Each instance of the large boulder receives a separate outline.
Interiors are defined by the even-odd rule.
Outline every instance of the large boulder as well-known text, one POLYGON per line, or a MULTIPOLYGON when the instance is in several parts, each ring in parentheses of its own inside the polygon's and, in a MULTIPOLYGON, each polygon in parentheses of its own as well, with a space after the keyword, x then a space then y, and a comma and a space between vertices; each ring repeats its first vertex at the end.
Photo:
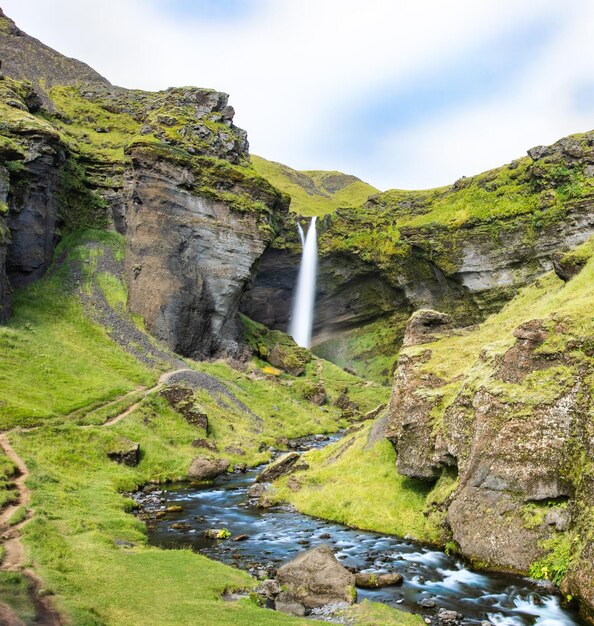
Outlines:
POLYGON ((277 580, 286 588, 281 601, 288 603, 292 601, 310 609, 337 602, 354 603, 356 599, 355 576, 338 562, 330 547, 326 545, 321 545, 300 555, 280 568, 277 573, 277 580))
POLYGON ((203 456, 197 456, 192 461, 188 473, 188 478, 193 481, 204 481, 211 480, 224 473, 228 470, 230 464, 228 460, 203 456))
POLYGON ((296 452, 289 452, 268 465, 256 478, 256 482, 270 482, 287 473, 290 471, 300 457, 300 454, 296 452))

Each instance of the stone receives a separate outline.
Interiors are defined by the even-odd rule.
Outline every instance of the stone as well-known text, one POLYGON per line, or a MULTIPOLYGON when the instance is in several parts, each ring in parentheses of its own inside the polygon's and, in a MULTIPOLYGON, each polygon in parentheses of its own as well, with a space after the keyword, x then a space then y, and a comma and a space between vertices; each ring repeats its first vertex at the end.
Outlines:
POLYGON ((323 544, 299 555, 295 559, 279 568, 277 572, 277 579, 286 591, 287 596, 283 600, 291 599, 309 609, 336 602, 346 602, 350 604, 356 601, 355 579, 354 575, 341 565, 337 560, 329 546, 323 544))
POLYGON ((436 336, 451 327, 452 318, 447 314, 432 310, 426 309, 421 309, 413 314, 409 320, 406 328, 403 345, 408 346, 412 346, 430 342, 435 340, 436 336))
POLYGON ((355 575, 355 583, 357 587, 369 589, 374 589, 397 585, 403 583, 403 578, 401 574, 395 572, 391 573, 367 573, 357 572, 355 575))
POLYGON ((587 259, 574 256, 570 254, 566 254, 559 252, 555 252, 552 257, 553 268, 557 276, 562 280, 566 282, 578 274, 586 265, 587 259))
POLYGON ((228 460, 202 456, 197 456, 192 461, 188 473, 188 479, 195 481, 204 481, 211 480, 224 473, 228 470, 230 464, 228 460))
POLYGON ((277 580, 273 579, 266 579, 262 580, 256 589, 256 592, 266 597, 266 598, 273 599, 281 593, 282 589, 280 585, 277 580))
POLYGON ((293 345, 281 345, 277 343, 270 352, 267 357, 267 361, 275 367, 283 370, 293 376, 300 376, 305 370, 305 365, 311 360, 312 356, 309 350, 293 345))
POLYGON ((363 415, 362 419, 366 421, 369 420, 373 420, 377 418, 386 410, 387 406, 384 402, 363 415))
POLYGON ((266 482, 270 482, 290 472, 295 464, 300 458, 300 454, 296 452, 289 452, 271 463, 255 478, 258 483, 266 482))
POLYGON ((242 534, 234 536, 231 537, 231 541, 238 542, 244 541, 248 539, 249 539, 249 535, 245 534, 242 534))
POLYGON ((275 610, 290 615, 301 617, 305 616, 305 608, 302 604, 295 602, 284 602, 277 599, 275 602, 275 610))
POLYGON ((422 608, 429 609, 434 608, 436 605, 436 601, 430 598, 424 598, 418 602, 418 605, 422 608))
POLYGON ((437 613, 436 617, 438 626, 457 626, 461 623, 464 616, 457 612, 452 610, 448 610, 444 608, 440 608, 437 613))
POLYGON ((194 397, 194 390, 183 385, 176 384, 166 386, 158 393, 167 400, 170 406, 184 417, 189 424, 205 430, 208 436, 208 417, 204 410, 196 401, 194 397))
POLYGON ((534 161, 538 160, 547 156, 551 154, 551 150, 549 146, 537 146, 532 148, 527 151, 528 156, 534 161))
POLYGON ((251 486, 247 491, 247 496, 251 498, 259 498, 264 494, 265 490, 265 488, 262 484, 256 483, 251 486))
POLYGON ((140 458, 140 444, 125 437, 119 437, 117 441, 113 442, 107 452, 108 457, 112 460, 118 463, 129 466, 134 467, 138 465, 140 458))
POLYGON ((214 452, 217 451, 217 446, 215 442, 202 438, 198 438, 191 442, 192 447, 197 448, 204 448, 214 452))

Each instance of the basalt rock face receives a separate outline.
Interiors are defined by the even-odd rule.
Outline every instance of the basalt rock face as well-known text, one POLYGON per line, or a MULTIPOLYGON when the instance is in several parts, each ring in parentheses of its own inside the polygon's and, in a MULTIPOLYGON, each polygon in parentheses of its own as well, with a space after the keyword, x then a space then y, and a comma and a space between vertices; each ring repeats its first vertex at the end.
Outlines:
POLYGON ((12 188, 8 224, 11 239, 6 260, 6 271, 11 284, 16 287, 27 284, 41 277, 50 265, 57 240, 56 230, 58 221, 60 181, 60 169, 65 159, 63 146, 53 137, 35 135, 28 138, 26 155, 23 162, 24 168, 20 175, 23 183, 12 188))
POLYGON ((594 267, 590 242, 582 247, 590 252, 590 260, 565 284, 551 273, 523 291, 500 313, 479 326, 462 330, 453 328, 445 315, 434 311, 419 311, 411 318, 395 375, 386 435, 397 451, 397 471, 406 476, 433 482, 448 475, 452 490, 436 507, 443 519, 444 540, 454 540, 464 556, 488 566, 548 576, 582 597, 591 610, 593 588, 590 557, 592 550, 592 508, 594 448, 592 434, 594 353, 591 346, 591 278, 594 267), (531 319, 531 310, 538 310, 542 317, 531 319))
POLYGON ((129 289, 129 309, 143 316, 151 333, 180 354, 197 357, 218 353, 237 354, 241 328, 237 314, 240 299, 256 263, 276 233, 274 222, 288 208, 285 198, 261 179, 251 180, 237 170, 227 169, 219 172, 215 163, 204 161, 197 165, 188 161, 182 163, 148 147, 136 146, 130 152, 132 165, 128 191, 126 250, 126 272, 129 289))
POLYGON ((12 288, 26 284, 42 276, 50 264, 56 241, 56 230, 59 218, 60 171, 64 161, 65 149, 56 132, 49 124, 34 117, 27 106, 32 92, 31 87, 4 77, 0 82, 0 106, 2 110, 2 133, 0 137, 0 321, 6 321, 9 316, 12 288))

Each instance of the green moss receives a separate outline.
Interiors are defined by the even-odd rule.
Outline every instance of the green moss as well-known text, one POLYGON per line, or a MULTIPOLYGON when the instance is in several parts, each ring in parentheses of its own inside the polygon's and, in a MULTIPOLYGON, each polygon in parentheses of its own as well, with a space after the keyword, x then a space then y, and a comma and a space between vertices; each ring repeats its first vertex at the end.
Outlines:
POLYGON ((567 572, 572 562, 577 557, 577 550, 579 542, 576 536, 572 533, 560 533, 542 542, 541 547, 546 551, 545 555, 531 566, 530 571, 530 576, 534 578, 549 580, 557 585, 561 583, 567 572))

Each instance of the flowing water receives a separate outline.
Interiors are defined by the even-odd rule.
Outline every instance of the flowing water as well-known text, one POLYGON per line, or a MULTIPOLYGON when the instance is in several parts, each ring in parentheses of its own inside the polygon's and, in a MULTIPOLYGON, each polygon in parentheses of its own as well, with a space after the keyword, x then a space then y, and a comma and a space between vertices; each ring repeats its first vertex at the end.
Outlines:
MULTIPOLYGON (((292 559, 300 552, 323 543, 330 545, 341 563, 365 571, 398 571, 404 578, 403 585, 376 590, 358 590, 359 600, 366 598, 429 617, 442 607, 458 611, 465 616, 463 624, 480 624, 484 619, 498 626, 573 626, 583 624, 574 611, 562 608, 559 597, 538 583, 522 577, 493 573, 476 573, 456 558, 405 539, 348 528, 342 525, 317 519, 298 513, 289 507, 259 508, 246 495, 259 470, 253 469, 243 474, 231 474, 219 477, 212 485, 200 486, 185 484, 174 485, 155 497, 163 499, 158 508, 180 504, 184 510, 148 522, 150 544, 166 548, 191 547, 208 557, 255 572, 260 568, 269 571, 292 559), (233 535, 249 535, 247 540, 239 542, 207 539, 203 532, 211 528, 228 528, 233 535), (435 606, 423 608, 419 602, 435 606)), ((312 438, 302 448, 320 447, 330 442, 312 438)))
POLYGON ((299 234, 303 248, 294 301, 289 333, 298 345, 307 348, 311 347, 311 342, 314 313, 318 254, 317 245, 316 217, 312 217, 306 236, 304 234, 301 225, 297 224, 299 234))

